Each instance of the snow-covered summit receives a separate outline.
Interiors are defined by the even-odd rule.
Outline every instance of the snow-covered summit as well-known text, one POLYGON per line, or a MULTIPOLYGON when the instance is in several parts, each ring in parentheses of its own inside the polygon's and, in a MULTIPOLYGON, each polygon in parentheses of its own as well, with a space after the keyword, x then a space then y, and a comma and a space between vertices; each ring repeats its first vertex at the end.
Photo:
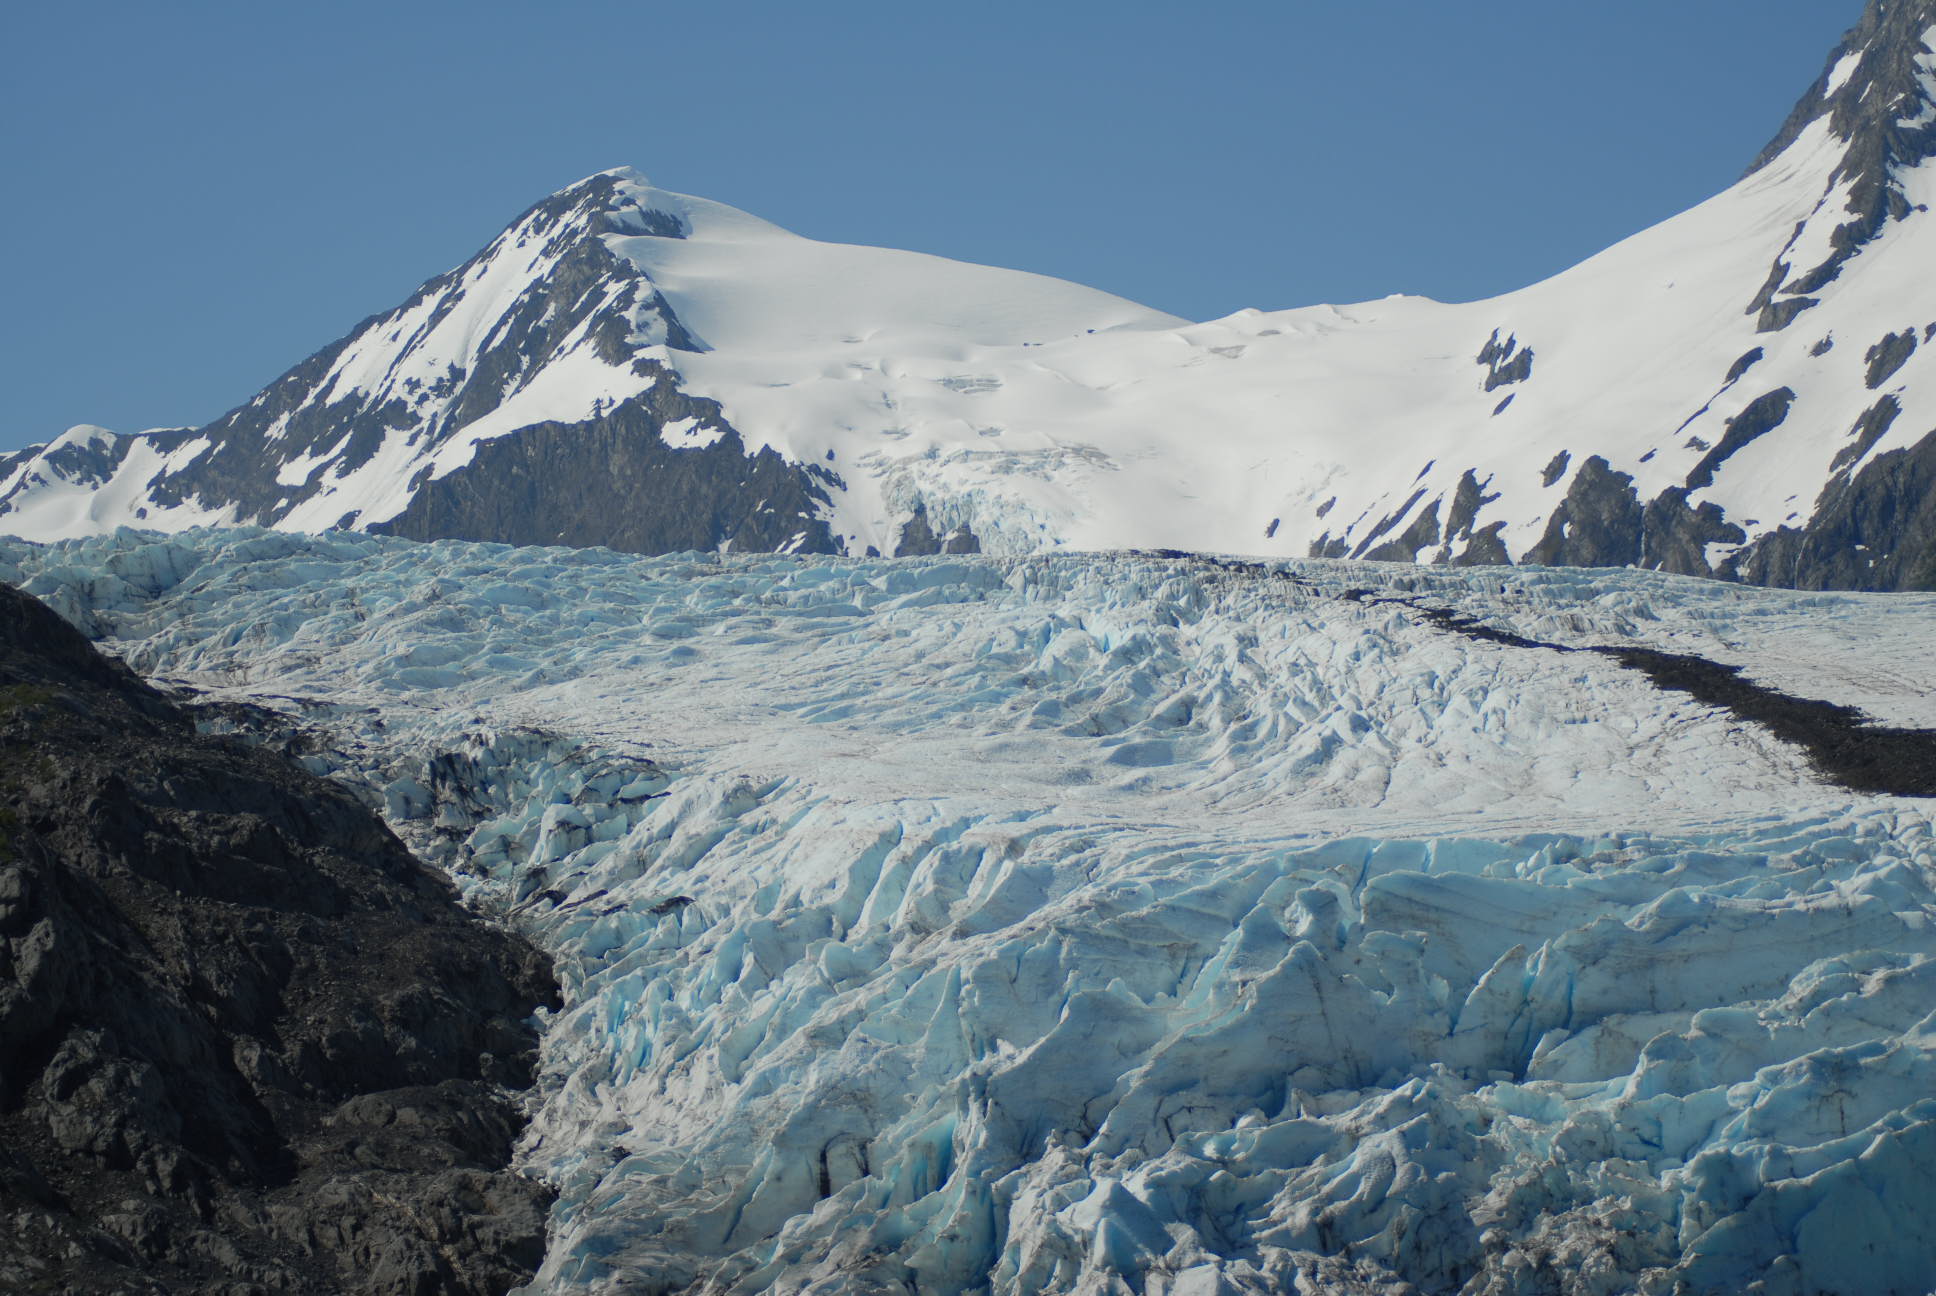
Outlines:
POLYGON ((1489 301, 1451 305, 1410 297, 1185 322, 1079 285, 912 253, 807 240, 726 205, 662 190, 626 167, 597 173, 540 202, 470 261, 313 357, 209 428, 118 443, 84 477, 53 478, 32 452, 0 462, 0 527, 43 537, 130 523, 171 528, 214 520, 657 551, 719 548, 897 553, 1151 547, 1475 564, 1630 565, 1780 584, 1897 589, 1936 583, 1936 380, 1924 378, 1936 309, 1920 270, 1936 255, 1933 0, 1874 0, 1753 170, 1726 192, 1545 282, 1489 301))

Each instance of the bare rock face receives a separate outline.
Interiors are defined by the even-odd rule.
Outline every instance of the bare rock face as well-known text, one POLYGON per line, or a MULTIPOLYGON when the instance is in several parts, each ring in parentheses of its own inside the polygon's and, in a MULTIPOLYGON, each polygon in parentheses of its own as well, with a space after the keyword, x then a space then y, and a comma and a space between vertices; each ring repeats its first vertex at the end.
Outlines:
POLYGON ((1758 171, 1773 162, 1816 121, 1827 117, 1833 137, 1848 146, 1833 178, 1849 186, 1844 219, 1833 231, 1828 258, 1817 265, 1797 265, 1785 250, 1748 312, 1761 314, 1763 332, 1780 331, 1815 303, 1813 295, 1837 279, 1859 249, 1875 239, 1889 221, 1907 218, 1916 206, 1901 182, 1904 172, 1936 154, 1936 121, 1922 111, 1929 93, 1923 78, 1924 36, 1936 23, 1936 3, 1931 0, 1871 0, 1857 25, 1848 32, 1820 76, 1749 171, 1758 171))
POLYGON ((506 1170, 535 1062, 532 1010, 557 994, 547 965, 529 944, 473 915, 350 794, 266 751, 197 734, 184 714, 31 598, 0 585, 0 1217, 0 1290, 19 1292, 499 1293, 529 1276, 542 1254, 548 1190, 506 1170))

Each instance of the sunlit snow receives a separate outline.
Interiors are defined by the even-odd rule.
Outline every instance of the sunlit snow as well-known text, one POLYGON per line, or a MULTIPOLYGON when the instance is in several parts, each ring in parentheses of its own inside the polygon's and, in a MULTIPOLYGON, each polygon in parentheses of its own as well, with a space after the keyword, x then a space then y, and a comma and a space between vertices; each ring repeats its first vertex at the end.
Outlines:
MULTIPOLYGON (((1543 472, 1564 453, 1575 471, 1596 454, 1629 477, 1640 501, 1683 489, 1688 509, 1714 504, 1749 542, 1809 518, 1826 483, 1918 442, 1936 422, 1936 384, 1919 380, 1931 347, 1920 347, 1888 387, 1902 409, 1887 434, 1840 463, 1857 423, 1876 406, 1865 356, 1880 338, 1927 322, 1905 312, 1903 292, 1929 262, 1936 225, 1925 218, 1936 164, 1900 165, 1888 177, 1909 216, 1885 224, 1784 329, 1763 333, 1756 293, 1779 264, 1782 288, 1832 260, 1852 218, 1849 148, 1825 114, 1778 156, 1722 193, 1544 282, 1490 300, 1452 305, 1404 295, 1355 305, 1258 310, 1195 324, 1065 281, 913 253, 809 240, 719 203, 662 190, 624 168, 580 183, 523 217, 467 265, 353 335, 302 399, 396 414, 380 447, 353 463, 331 437, 290 450, 277 478, 291 493, 258 517, 286 530, 369 527, 395 518, 424 484, 472 464, 479 443, 544 422, 579 423, 664 383, 717 404, 750 453, 765 449, 836 474, 821 519, 850 554, 895 551, 902 527, 919 510, 940 535, 964 528, 996 554, 1150 546, 1301 557, 1320 545, 1361 555, 1435 513, 1441 527, 1467 475, 1483 502, 1470 522, 1518 561, 1538 544, 1569 483, 1543 472), (1703 484, 1693 470, 1753 402, 1786 389, 1795 394, 1787 419, 1722 459, 1703 484), (485 353, 512 338, 529 347, 495 401, 452 403, 454 375, 494 370, 485 353), (1495 390, 1475 356, 1495 336, 1531 352, 1530 375, 1495 390), (589 313, 538 346, 533 313, 563 281, 589 313), (598 246, 606 278, 586 287, 560 269, 587 246, 598 246)), ((136 524, 168 530, 237 519, 151 488, 164 467, 135 456, 96 501, 55 480, 9 495, 6 529, 42 540, 136 524)), ((662 434, 676 448, 703 449, 725 433, 710 424, 704 435, 662 434)), ((1707 540, 1701 554, 1718 565, 1744 542, 1707 540)), ((1452 541, 1431 540, 1416 558, 1451 557, 1452 541)), ((1201 237, 1185 210, 1178 238, 1201 237)))

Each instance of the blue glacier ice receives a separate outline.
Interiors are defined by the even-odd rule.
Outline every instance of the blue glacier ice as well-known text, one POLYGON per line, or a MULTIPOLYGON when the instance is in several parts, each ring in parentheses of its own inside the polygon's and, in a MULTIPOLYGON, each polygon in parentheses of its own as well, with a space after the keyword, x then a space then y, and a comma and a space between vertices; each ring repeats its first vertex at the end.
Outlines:
POLYGON ((210 723, 298 737, 304 760, 362 790, 412 846, 557 957, 567 1005, 546 1022, 543 1083, 522 1157, 561 1190, 538 1292, 1594 1293, 1922 1294, 1936 1284, 1936 864, 1929 801, 1858 796, 1823 784, 1798 750, 1603 658, 1479 642, 1426 623, 1400 596, 1549 642, 1638 644, 1704 653, 1780 685, 1904 723, 1930 723, 1936 600, 1746 590, 1633 572, 1449 571, 1305 562, 1250 568, 1132 554, 870 560, 700 554, 659 557, 247 530, 0 544, 0 576, 23 584, 145 673, 200 691, 210 723))

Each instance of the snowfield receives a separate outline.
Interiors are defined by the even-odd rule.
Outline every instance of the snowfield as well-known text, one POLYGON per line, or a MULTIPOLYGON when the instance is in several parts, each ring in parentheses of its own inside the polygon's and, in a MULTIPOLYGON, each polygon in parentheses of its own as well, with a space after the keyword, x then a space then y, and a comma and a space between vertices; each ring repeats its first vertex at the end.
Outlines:
POLYGON ((1602 657, 1482 642, 1436 626, 1399 596, 1548 643, 1646 645, 1742 665, 1755 679, 1906 725, 1936 725, 1936 597, 1790 594, 1625 571, 1437 569, 1299 561, 1260 566, 1122 553, 883 560, 716 554, 665 557, 249 530, 113 534, 44 546, 0 541, 0 576, 23 584, 143 671, 203 691, 211 723, 289 740, 313 767, 367 787, 408 842, 554 952, 568 1002, 547 1027, 542 1098, 522 1155, 561 1191, 538 1292, 1441 1293, 1924 1293, 1936 1262, 1936 868, 1929 801, 1857 796, 1822 783, 1799 750, 1602 657))
MULTIPOLYGON (((1850 141, 1823 115, 1764 166, 1714 197, 1546 281, 1484 301, 1450 304, 1412 296, 1187 321, 1066 281, 914 253, 809 240, 723 204, 658 188, 629 167, 592 175, 533 208, 473 258, 299 367, 190 441, 182 430, 126 439, 85 426, 0 466, 0 512, 8 532, 47 541, 137 525, 169 531, 247 521, 292 531, 395 526, 427 486, 470 469, 486 446, 554 422, 588 432, 615 408, 684 396, 708 402, 708 423, 684 413, 656 426, 665 447, 702 452, 734 428, 748 454, 768 450, 811 477, 828 546, 852 555, 900 552, 914 517, 997 555, 1169 546, 1192 550, 1498 563, 1550 561, 1568 535, 1565 511, 1604 489, 1657 505, 1688 518, 1614 555, 1570 559, 1715 574, 1775 532, 1805 528, 1838 487, 1923 445, 1936 421, 1936 326, 1909 290, 1936 249, 1936 160, 1891 165, 1887 180, 1902 210, 1813 296, 1785 296, 1794 327, 1770 328, 1760 308, 1772 267, 1807 279, 1851 217, 1850 141)), ((1852 554, 1895 543, 1885 528, 1837 538, 1852 554)), ((1936 114, 1936 73, 1917 63, 1915 95, 1936 114)), ((460 534, 505 534, 496 516, 452 523, 460 534)), ((750 497, 726 508, 735 518, 766 506, 750 497)), ((642 486, 639 508, 665 506, 642 486)))

